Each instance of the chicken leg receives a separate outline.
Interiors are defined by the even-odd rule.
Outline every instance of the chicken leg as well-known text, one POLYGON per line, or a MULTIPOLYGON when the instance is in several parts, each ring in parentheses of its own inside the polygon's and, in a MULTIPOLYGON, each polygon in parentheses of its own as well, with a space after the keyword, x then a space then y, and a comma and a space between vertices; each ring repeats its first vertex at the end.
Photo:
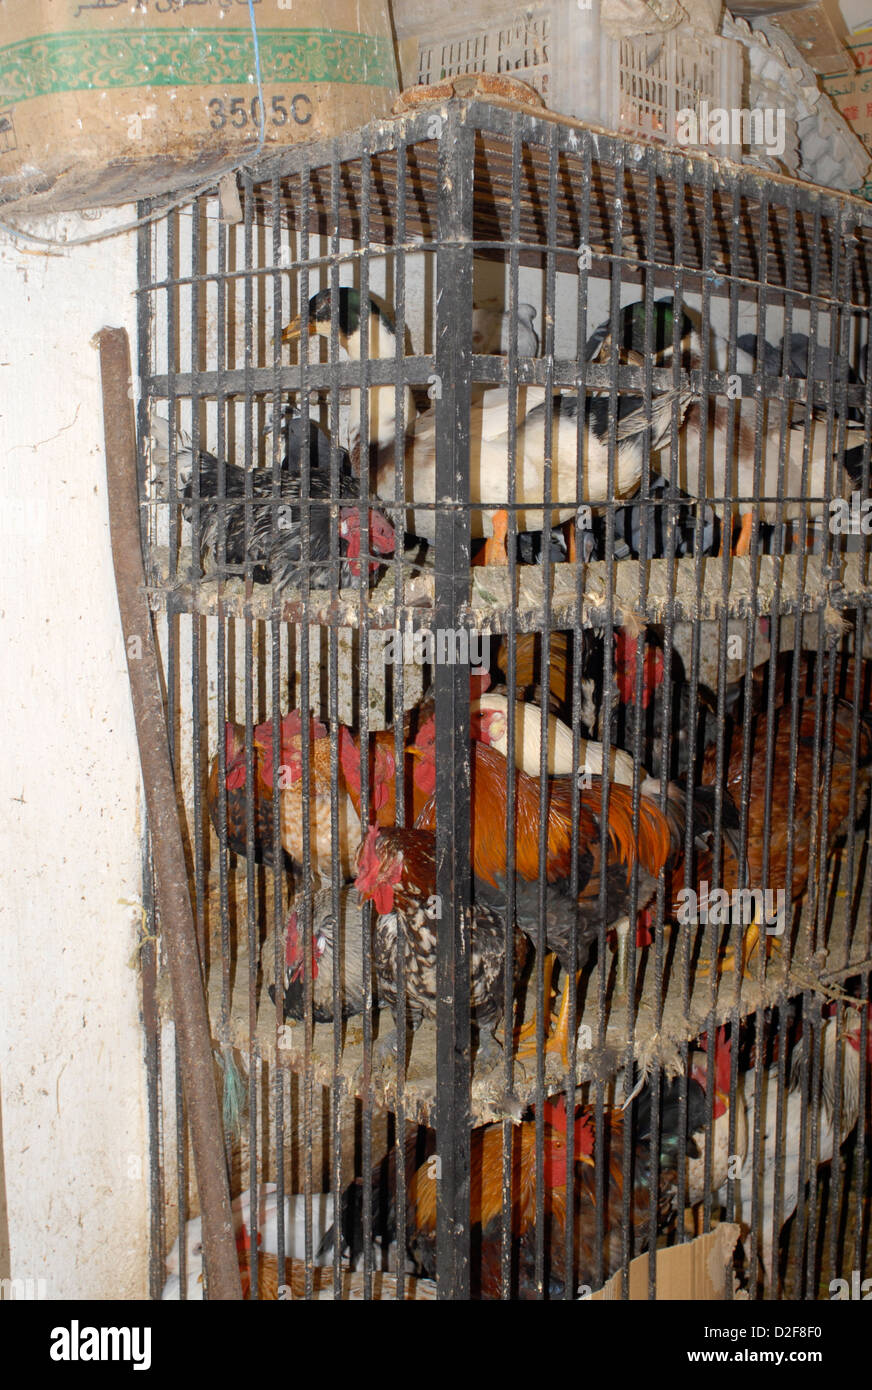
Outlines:
POLYGON ((482 553, 482 557, 484 565, 495 565, 508 566, 507 546, 506 541, 508 529, 508 512, 500 509, 493 514, 492 523, 492 535, 485 543, 482 553))
POLYGON ((617 998, 626 998, 628 987, 628 945, 630 925, 629 917, 625 917, 616 923, 614 929, 617 935, 615 994, 617 998))
POLYGON ((739 536, 735 544, 734 553, 737 556, 743 556, 748 554, 750 549, 753 521, 753 514, 750 510, 741 514, 741 528, 739 536))
MULTIPOLYGON (((550 999, 552 987, 552 981, 555 957, 553 953, 547 953, 544 960, 543 971, 544 988, 543 995, 546 1009, 550 1010, 550 999)), ((516 1041, 518 1046, 523 1049, 527 1048, 532 1039, 535 1052, 535 1043, 537 1020, 535 1016, 518 1031, 516 1041)), ((532 1055, 527 1051, 525 1055, 532 1055)))
MULTIPOLYGON (((747 930, 743 932, 739 954, 739 966, 743 978, 750 979, 750 960, 759 948, 761 938, 760 927, 755 914, 747 930)), ((720 974, 733 973, 736 969, 736 952, 734 947, 726 947, 720 961, 720 974)), ((711 962, 707 959, 701 959, 698 973, 704 979, 711 973, 711 962)), ((767 944, 766 948, 768 951, 768 938, 764 938, 767 944)))
MULTIPOLYGON (((576 971, 574 977, 574 984, 568 974, 566 979, 556 1024, 544 1044, 544 1054, 555 1052, 559 1053, 564 1066, 567 1070, 570 1064, 569 1053, 569 1019, 571 991, 577 990, 582 971, 576 971)), ((517 1060, 536 1055, 537 1048, 534 1040, 532 1044, 528 1044, 516 1053, 517 1060)))

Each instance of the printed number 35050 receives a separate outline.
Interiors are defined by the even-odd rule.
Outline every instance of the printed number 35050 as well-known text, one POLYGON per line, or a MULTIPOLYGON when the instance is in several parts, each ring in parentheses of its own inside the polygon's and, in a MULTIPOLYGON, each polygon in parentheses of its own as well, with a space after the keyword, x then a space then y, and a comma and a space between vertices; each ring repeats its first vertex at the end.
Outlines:
MULTIPOLYGON (((239 96, 228 99, 216 97, 209 101, 208 108, 211 114, 210 124, 213 129, 220 130, 228 124, 240 129, 250 124, 258 128, 260 121, 260 103, 257 95, 250 100, 239 96)), ((312 118, 311 99, 305 94, 299 93, 289 98, 284 94, 273 94, 270 100, 267 120, 276 126, 283 126, 290 120, 301 125, 307 124, 312 118)))

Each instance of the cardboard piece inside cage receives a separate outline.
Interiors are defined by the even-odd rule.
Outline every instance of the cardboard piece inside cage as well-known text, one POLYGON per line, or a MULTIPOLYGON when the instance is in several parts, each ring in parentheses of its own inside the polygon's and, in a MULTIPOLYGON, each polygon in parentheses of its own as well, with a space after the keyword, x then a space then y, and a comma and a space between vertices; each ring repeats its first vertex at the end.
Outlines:
MULTIPOLYGON (((686 1243, 659 1250, 656 1255, 656 1287, 658 1300, 723 1301, 732 1279, 731 1268, 733 1253, 741 1233, 740 1225, 733 1223, 721 1223, 707 1234, 686 1243)), ((644 1253, 629 1264, 629 1298, 633 1301, 648 1300, 649 1256, 644 1253)), ((622 1296, 622 1277, 619 1271, 591 1299, 601 1301, 619 1300, 622 1296)))
MULTIPOLYGON (((197 5, 158 5, 140 0, 6 0, 0 44, 0 202, 36 212, 117 204, 211 180, 254 153, 258 143, 260 112, 255 75, 254 46, 247 0, 198 0, 197 5)), ((388 114, 398 89, 387 0, 276 0, 254 0, 265 108, 265 154, 282 145, 323 139, 388 114)))

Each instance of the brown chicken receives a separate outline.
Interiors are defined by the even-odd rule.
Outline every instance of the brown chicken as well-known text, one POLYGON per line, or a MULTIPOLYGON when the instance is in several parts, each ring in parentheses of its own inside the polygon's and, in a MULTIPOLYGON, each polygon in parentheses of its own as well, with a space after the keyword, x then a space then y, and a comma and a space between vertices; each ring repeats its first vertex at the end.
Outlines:
MULTIPOLYGON (((273 721, 267 721, 256 726, 253 731, 252 803, 253 807, 253 855, 256 861, 272 865, 274 833, 273 798, 273 721)), ((227 838, 228 846, 236 855, 245 856, 248 850, 245 745, 245 727, 227 720, 225 724, 225 777, 227 838)), ((301 713, 294 709, 282 718, 281 725, 282 743, 281 764, 293 764, 298 755, 301 713)), ((216 835, 220 835, 219 759, 216 753, 211 763, 206 794, 207 807, 216 835)), ((321 739, 326 733, 325 727, 313 719, 310 726, 313 740, 321 739)), ((285 862, 290 863, 290 856, 284 855, 285 862)))
MULTIPOLYGON (((597 1150, 594 1108, 579 1107, 574 1120, 572 1206, 573 1244, 570 1287, 565 1283, 568 1212, 567 1123, 563 1097, 546 1103, 543 1116, 544 1279, 541 1289, 536 1278, 536 1121, 525 1121, 511 1129, 510 1241, 510 1297, 523 1299, 576 1297, 579 1287, 596 1288, 624 1263, 622 1221, 624 1188, 623 1165, 624 1136, 633 1112, 605 1111, 601 1149, 597 1150), (605 1202, 597 1204, 596 1168, 603 1164, 605 1202), (602 1269, 597 1266, 597 1227, 602 1224, 602 1269)), ((472 1130, 470 1163, 471 1291, 473 1298, 502 1298, 503 1137, 501 1123, 472 1130)), ((410 1130, 405 1147, 407 1251, 419 1272, 435 1277, 437 1167, 431 1160, 436 1145, 431 1130, 417 1136, 410 1130)), ((650 1148, 652 1093, 647 1085, 636 1100, 633 1136, 633 1185, 630 1197, 630 1257, 647 1249, 650 1227, 650 1148)), ((656 1206, 658 1231, 666 1234, 676 1223, 680 1083, 664 1083, 661 1099, 659 1157, 656 1206)), ((374 1169, 380 1179, 371 1184, 372 1229, 384 1248, 397 1239, 394 1185, 397 1157, 394 1151, 374 1169)), ((341 1224, 343 1245, 354 1256, 362 1251, 362 1184, 355 1182, 343 1193, 341 1224)), ((696 1081, 688 1082, 686 1146, 687 1157, 700 1157, 693 1135, 705 1125, 705 1096, 696 1081)), ((320 1254, 330 1248, 335 1237, 332 1228, 325 1235, 320 1254)))
MULTIPOLYGON (((616 923, 629 927, 631 873, 638 860, 637 908, 641 910, 655 894, 658 874, 666 864, 671 848, 669 824, 653 801, 641 797, 638 839, 633 834, 632 788, 610 783, 606 865, 600 861, 600 831, 603 797, 603 779, 594 777, 579 793, 578 843, 572 847, 573 778, 566 776, 549 778, 544 875, 546 882, 545 940, 548 951, 555 953, 568 974, 556 1028, 545 1049, 559 1051, 566 1062, 568 1055, 568 1024, 572 982, 571 947, 573 931, 577 932, 576 971, 582 970, 600 924, 600 882, 604 872, 607 884, 606 927, 616 923), (568 889, 574 858, 578 866, 579 893, 575 900, 568 889)), ((507 796, 510 771, 503 755, 476 740, 471 744, 472 854, 475 899, 505 916, 507 909, 507 796)), ((540 789, 538 780, 515 770, 515 919, 522 931, 536 941, 539 927, 539 863, 540 789)), ((419 763, 416 778, 423 790, 435 791, 435 748, 418 749, 419 763)), ((435 830, 435 798, 431 797, 417 821, 418 828, 435 830)))
MULTIPOLYGON (((360 737, 344 726, 339 726, 337 779, 335 789, 331 777, 331 750, 326 728, 313 719, 309 749, 310 777, 310 864, 313 873, 327 880, 332 872, 332 847, 331 816, 334 803, 338 812, 339 828, 338 849, 340 877, 345 880, 354 876, 356 865, 356 854, 361 836, 361 814, 362 806, 360 737)), ((303 764, 299 714, 295 711, 283 721, 280 764, 281 786, 281 838, 286 855, 293 863, 303 864, 303 764)), ((371 735, 369 750, 369 823, 391 826, 396 822, 397 792, 395 738, 393 730, 383 730, 371 735)), ((255 742, 259 757, 259 775, 268 794, 270 818, 273 774, 272 724, 264 724, 255 729, 255 742)), ((411 758, 404 769, 408 820, 418 812, 427 800, 427 794, 413 787, 411 758)), ((418 728, 421 717, 432 718, 431 704, 405 715, 403 737, 409 738, 413 727, 418 728)))
MULTIPOLYGON (((752 718, 749 780, 747 791, 748 818, 747 837, 748 883, 751 888, 786 889, 789 901, 796 901, 807 889, 811 848, 813 783, 817 771, 819 824, 823 814, 825 729, 821 738, 821 757, 815 767, 815 737, 817 717, 813 698, 800 703, 797 727, 798 740, 795 773, 790 777, 791 705, 785 704, 775 710, 775 724, 767 879, 764 883, 763 864, 767 844, 764 835, 765 797, 767 774, 767 723, 765 711, 752 718), (793 882, 787 884, 788 832, 793 828, 793 882), (789 817, 791 793, 793 797, 792 821, 789 817)), ((853 708, 847 701, 838 700, 834 707, 833 754, 828 813, 828 836, 824 852, 827 856, 849 817, 853 759, 852 752, 853 708)), ((856 785, 858 814, 862 807, 872 768, 872 729, 868 715, 861 715, 858 729, 856 785)), ((725 756, 724 785, 738 804, 742 795, 743 728, 736 727, 725 756)), ((710 747, 704 756, 701 775, 703 783, 713 784, 719 776, 716 747, 710 747)), ((731 854, 724 859, 722 885, 729 892, 738 887, 738 862, 731 854)))
MULTIPOLYGON (((331 877, 333 860, 332 809, 335 799, 338 809, 339 834, 337 846, 340 876, 345 880, 353 874, 356 849, 360 839, 360 822, 340 772, 338 794, 334 796, 331 774, 331 750, 325 727, 313 719, 311 726, 309 748, 309 869, 312 874, 326 880, 331 877)), ((302 736, 298 711, 282 721, 282 740, 279 766, 280 790, 281 841, 287 856, 297 865, 304 865, 304 789, 302 736)), ((272 796, 273 774, 272 724, 257 727, 255 741, 260 761, 260 775, 272 796)))
MULTIPOLYGON (((570 634, 555 630, 550 637, 548 672, 549 708, 567 712, 571 708, 572 696, 570 654, 570 634)), ((517 633, 515 647, 516 699, 533 698, 538 700, 538 692, 544 684, 541 669, 541 635, 536 633, 517 633)), ((508 644, 504 637, 497 652, 496 664, 508 682, 508 644)))
MULTIPOLYGON (((798 698, 804 703, 813 702, 818 684, 822 686, 825 699, 829 684, 829 661, 819 653, 803 651, 799 657, 798 698)), ((796 655, 792 652, 781 652, 774 664, 775 693, 774 706, 779 707, 792 699, 792 678, 796 655)), ((854 693, 855 661, 851 655, 841 653, 836 656, 834 687, 836 695, 853 703, 854 693)), ((766 709, 769 698, 769 688, 773 675, 773 660, 754 668, 751 681, 752 708, 755 713, 766 709)), ((860 708, 867 712, 872 706, 872 662, 863 660, 860 664, 859 699, 860 708)))

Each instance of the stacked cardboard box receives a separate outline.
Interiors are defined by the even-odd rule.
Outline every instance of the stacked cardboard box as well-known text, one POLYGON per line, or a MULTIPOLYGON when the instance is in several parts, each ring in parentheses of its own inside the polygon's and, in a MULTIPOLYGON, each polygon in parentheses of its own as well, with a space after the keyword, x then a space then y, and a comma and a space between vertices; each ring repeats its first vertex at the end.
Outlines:
MULTIPOLYGON (((125 202, 215 177, 257 150, 260 112, 248 0, 7 0, 0 9, 0 201, 28 210, 56 210, 125 202)), ((313 140, 361 125, 389 112, 396 95, 396 67, 386 0, 253 0, 263 82, 266 151, 287 143, 313 140)))

